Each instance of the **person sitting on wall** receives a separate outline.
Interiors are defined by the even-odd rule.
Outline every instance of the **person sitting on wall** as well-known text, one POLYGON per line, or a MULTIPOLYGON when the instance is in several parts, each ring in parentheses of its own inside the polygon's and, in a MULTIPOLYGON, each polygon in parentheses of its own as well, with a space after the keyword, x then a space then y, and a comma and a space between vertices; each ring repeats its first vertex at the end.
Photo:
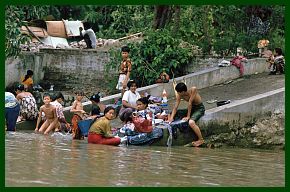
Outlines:
POLYGON ((276 75, 277 73, 280 74, 284 74, 285 62, 284 55, 283 57, 282 49, 280 48, 275 48, 274 53, 274 54, 269 57, 267 61, 269 64, 268 68, 270 71, 269 75, 276 75))
POLYGON ((189 125, 189 126, 194 132, 197 136, 199 140, 195 141, 185 146, 191 146, 198 147, 204 143, 204 140, 201 132, 200 129, 196 123, 204 114, 205 112, 205 108, 202 102, 201 96, 199 94, 197 88, 193 86, 194 87, 187 88, 187 87, 183 82, 176 84, 175 90, 178 92, 175 105, 172 111, 171 115, 168 116, 168 122, 171 122, 175 119, 173 118, 178 119, 182 118, 182 120, 187 121, 188 121, 189 125), (178 111, 178 107, 181 101, 181 99, 188 102, 188 106, 187 109, 179 109, 178 111))
POLYGON ((165 83, 169 82, 170 77, 169 76, 166 72, 164 67, 162 71, 159 76, 159 77, 156 81, 156 83, 165 83))
POLYGON ((79 27, 80 35, 85 41, 87 48, 88 49, 95 49, 96 47, 96 36, 94 31, 90 28, 86 30, 85 30, 81 27, 79 27))

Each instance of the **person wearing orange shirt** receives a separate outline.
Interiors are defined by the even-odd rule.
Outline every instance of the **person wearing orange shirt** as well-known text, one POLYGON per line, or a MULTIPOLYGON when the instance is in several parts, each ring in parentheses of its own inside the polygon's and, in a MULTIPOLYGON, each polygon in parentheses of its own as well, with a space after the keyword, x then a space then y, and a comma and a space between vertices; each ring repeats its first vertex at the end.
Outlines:
POLYGON ((31 70, 27 70, 27 74, 23 77, 21 77, 21 84, 23 84, 26 91, 32 91, 33 85, 33 81, 32 77, 33 75, 33 71, 31 70))

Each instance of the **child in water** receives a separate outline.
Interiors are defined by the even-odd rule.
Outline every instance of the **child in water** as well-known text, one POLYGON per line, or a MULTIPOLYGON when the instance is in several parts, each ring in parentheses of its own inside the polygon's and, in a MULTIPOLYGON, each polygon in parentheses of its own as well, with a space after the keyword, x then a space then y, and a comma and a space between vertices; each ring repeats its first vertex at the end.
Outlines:
POLYGON ((71 109, 70 112, 74 113, 74 114, 71 121, 72 125, 72 133, 73 139, 82 139, 79 128, 78 127, 78 121, 85 119, 86 115, 85 116, 86 112, 83 109, 82 98, 83 100, 84 95, 83 91, 77 91, 76 94, 76 100, 74 101, 71 109))
POLYGON ((49 132, 57 128, 58 124, 58 119, 56 113, 56 108, 49 102, 51 102, 51 98, 49 94, 47 93, 46 92, 43 96, 43 100, 44 104, 40 108, 36 126, 35 131, 36 132, 44 133, 45 135, 48 134, 49 134, 49 132), (42 112, 45 114, 46 119, 39 129, 38 128, 41 120, 42 112))

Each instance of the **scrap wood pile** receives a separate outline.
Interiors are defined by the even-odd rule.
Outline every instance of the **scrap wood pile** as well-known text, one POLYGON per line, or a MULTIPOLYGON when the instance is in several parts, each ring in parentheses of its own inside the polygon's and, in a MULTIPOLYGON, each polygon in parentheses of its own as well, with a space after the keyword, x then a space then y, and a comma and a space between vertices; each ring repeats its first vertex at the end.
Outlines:
MULTIPOLYGON (((78 49, 85 49, 86 45, 85 40, 81 38, 79 33, 76 29, 80 24, 82 27, 82 23, 79 21, 75 21, 69 26, 71 22, 67 21, 65 22, 59 21, 47 22, 47 30, 43 28, 37 27, 27 26, 23 26, 21 29, 22 34, 31 36, 31 41, 21 45, 20 47, 22 51, 38 52, 40 48, 63 49, 69 49, 73 48, 78 49), (75 26, 71 25, 74 24, 75 26)), ((142 33, 141 32, 133 34, 117 39, 106 39, 98 38, 96 44, 97 42, 97 47, 116 46, 120 45, 121 41, 127 40, 128 41, 142 40, 142 33)))

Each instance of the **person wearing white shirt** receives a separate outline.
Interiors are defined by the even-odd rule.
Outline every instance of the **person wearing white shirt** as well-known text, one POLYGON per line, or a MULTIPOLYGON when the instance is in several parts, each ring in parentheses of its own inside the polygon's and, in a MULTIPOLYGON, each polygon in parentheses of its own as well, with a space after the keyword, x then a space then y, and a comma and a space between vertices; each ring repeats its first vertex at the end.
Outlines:
POLYGON ((81 27, 79 27, 80 32, 80 36, 84 38, 85 42, 86 42, 87 48, 92 49, 92 48, 95 49, 96 47, 96 37, 95 33, 91 28, 86 30, 85 30, 81 27))
POLYGON ((123 108, 128 108, 137 109, 137 106, 136 101, 140 98, 141 98, 140 94, 136 91, 137 87, 136 82, 134 80, 130 80, 127 85, 129 89, 130 90, 127 90, 124 94, 122 98, 122 102, 123 108))

